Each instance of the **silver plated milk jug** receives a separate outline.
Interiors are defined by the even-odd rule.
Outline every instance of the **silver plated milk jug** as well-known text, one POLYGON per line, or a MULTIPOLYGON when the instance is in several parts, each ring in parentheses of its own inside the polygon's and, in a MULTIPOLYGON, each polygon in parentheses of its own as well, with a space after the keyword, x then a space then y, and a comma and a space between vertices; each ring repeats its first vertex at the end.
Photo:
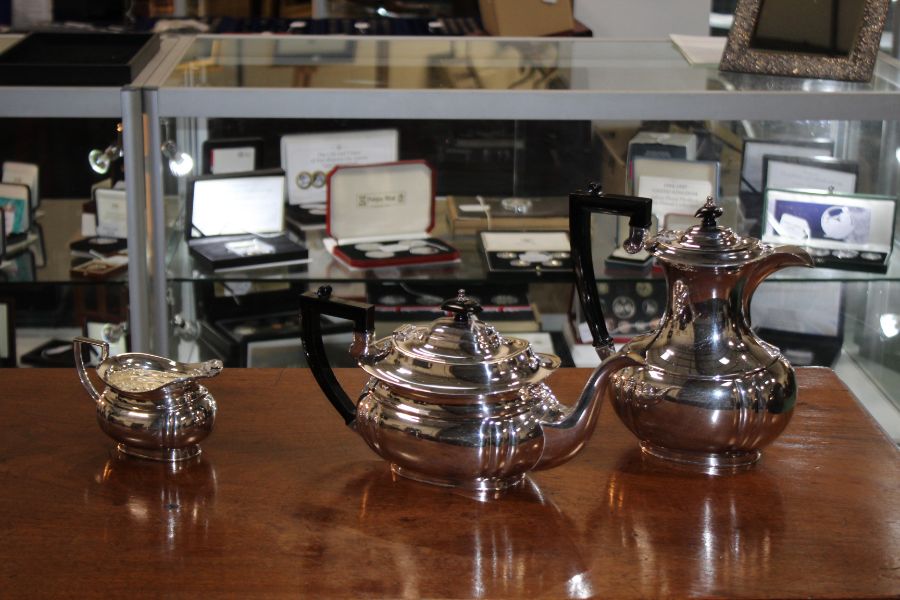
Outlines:
POLYGON ((199 381, 219 374, 223 368, 221 360, 212 360, 200 363, 181 363, 166 358, 144 353, 123 353, 110 358, 108 343, 80 336, 73 340, 77 375, 96 405, 97 420, 102 430, 118 442, 118 449, 125 454, 149 459, 172 462, 180 461, 197 456, 201 451, 199 443, 211 433, 217 410, 215 399, 199 381), (95 388, 86 370, 82 354, 85 344, 100 347, 100 361, 95 372, 106 386, 101 392, 95 388))

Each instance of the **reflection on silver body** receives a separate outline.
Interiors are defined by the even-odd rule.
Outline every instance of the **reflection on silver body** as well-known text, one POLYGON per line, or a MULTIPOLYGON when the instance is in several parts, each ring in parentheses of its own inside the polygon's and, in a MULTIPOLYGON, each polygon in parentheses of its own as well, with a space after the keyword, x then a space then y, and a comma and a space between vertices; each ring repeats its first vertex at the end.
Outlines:
POLYGON ((610 361, 602 363, 597 371, 613 371, 609 396, 615 410, 625 425, 638 437, 645 453, 710 469, 746 467, 760 458, 761 448, 775 439, 784 429, 791 417, 798 393, 793 371, 777 348, 757 338, 749 324, 749 301, 758 284, 772 272, 788 266, 812 266, 812 259, 803 248, 792 246, 773 247, 752 238, 744 238, 714 223, 722 211, 710 201, 697 214, 705 222, 684 232, 664 231, 643 245, 664 269, 668 285, 667 304, 658 330, 632 339, 615 356, 628 356, 634 363, 618 370, 610 361))
POLYGON ((197 456, 201 451, 199 443, 211 433, 216 413, 216 402, 206 388, 199 384, 197 380, 216 376, 223 368, 221 360, 213 360, 202 363, 185 364, 149 354, 125 353, 109 358, 107 342, 79 337, 73 343, 78 377, 96 404, 98 422, 102 430, 119 443, 117 448, 125 454, 162 461, 179 461, 197 456), (107 385, 100 393, 90 381, 82 356, 83 343, 101 347, 100 363, 96 369, 98 377, 107 385))
MULTIPOLYGON (((596 424, 599 394, 594 390, 603 382, 595 381, 574 407, 562 406, 543 380, 559 367, 558 357, 534 352, 525 340, 503 337, 495 328, 477 319, 480 306, 461 291, 458 297, 442 305, 451 315, 440 318, 427 327, 403 325, 389 337, 372 342, 371 332, 357 331, 350 351, 362 368, 372 376, 347 420, 375 452, 390 462, 395 473, 419 481, 486 492, 505 489, 522 481, 529 470, 553 467, 571 458, 581 449, 596 424)), ((310 349, 311 340, 303 339, 312 367, 317 368, 310 349)), ((325 299, 325 306, 344 301, 325 299)), ((315 296, 307 293, 304 303, 315 296)))

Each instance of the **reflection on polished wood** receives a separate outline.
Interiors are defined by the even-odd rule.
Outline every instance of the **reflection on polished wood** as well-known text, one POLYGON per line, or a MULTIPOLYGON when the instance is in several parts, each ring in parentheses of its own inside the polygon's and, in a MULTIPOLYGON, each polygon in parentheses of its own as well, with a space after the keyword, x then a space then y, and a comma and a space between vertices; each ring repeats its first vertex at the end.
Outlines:
MULTIPOLYGON (((307 370, 227 370, 209 386, 220 406, 219 420, 199 459, 178 468, 118 455, 95 422, 92 405, 72 370, 3 370, 0 423, 0 597, 60 596, 267 597, 627 597, 872 597, 900 595, 900 463, 897 451, 829 369, 798 369, 801 396, 793 421, 754 470, 713 478, 643 458, 634 439, 605 406, 595 436, 581 456, 560 468, 531 475, 525 486, 498 499, 480 500, 449 490, 397 479, 330 408, 307 370)), ((590 371, 564 368, 548 380, 562 402, 573 403, 590 371)), ((363 372, 346 370, 338 374, 349 390, 362 388, 363 372)))

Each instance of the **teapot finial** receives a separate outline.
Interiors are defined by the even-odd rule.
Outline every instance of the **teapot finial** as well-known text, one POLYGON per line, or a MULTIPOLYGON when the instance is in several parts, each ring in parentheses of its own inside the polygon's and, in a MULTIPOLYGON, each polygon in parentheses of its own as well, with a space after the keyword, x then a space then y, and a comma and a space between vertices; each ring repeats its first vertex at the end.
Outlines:
POLYGON ((716 219, 720 217, 723 213, 723 209, 716 205, 714 198, 711 195, 707 197, 705 205, 696 211, 694 216, 702 219, 701 227, 705 229, 709 229, 717 227, 716 219))
POLYGON ((478 302, 467 296, 464 289, 459 289, 456 297, 443 303, 441 307, 443 311, 453 313, 456 321, 468 321, 470 315, 476 315, 482 312, 482 308, 478 302))

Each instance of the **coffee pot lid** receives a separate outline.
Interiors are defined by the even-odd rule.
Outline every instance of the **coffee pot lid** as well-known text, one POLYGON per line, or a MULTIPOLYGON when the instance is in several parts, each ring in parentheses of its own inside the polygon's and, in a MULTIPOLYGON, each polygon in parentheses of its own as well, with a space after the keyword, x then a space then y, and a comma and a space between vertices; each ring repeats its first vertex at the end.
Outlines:
POLYGON ((441 308, 449 314, 425 326, 404 325, 395 330, 391 336, 375 343, 389 350, 384 357, 373 364, 361 365, 369 374, 389 384, 424 394, 455 397, 464 396, 481 397, 510 393, 543 380, 559 367, 560 359, 553 355, 534 352, 527 340, 501 335, 495 328, 479 319, 482 307, 460 289, 458 296, 443 303, 441 308))
POLYGON ((723 213, 723 209, 716 205, 712 197, 708 197, 706 203, 694 214, 702 222, 684 231, 661 231, 648 245, 648 251, 662 261, 693 266, 718 267, 737 267, 772 253, 772 247, 752 237, 740 236, 730 228, 719 226, 716 221, 723 213))

